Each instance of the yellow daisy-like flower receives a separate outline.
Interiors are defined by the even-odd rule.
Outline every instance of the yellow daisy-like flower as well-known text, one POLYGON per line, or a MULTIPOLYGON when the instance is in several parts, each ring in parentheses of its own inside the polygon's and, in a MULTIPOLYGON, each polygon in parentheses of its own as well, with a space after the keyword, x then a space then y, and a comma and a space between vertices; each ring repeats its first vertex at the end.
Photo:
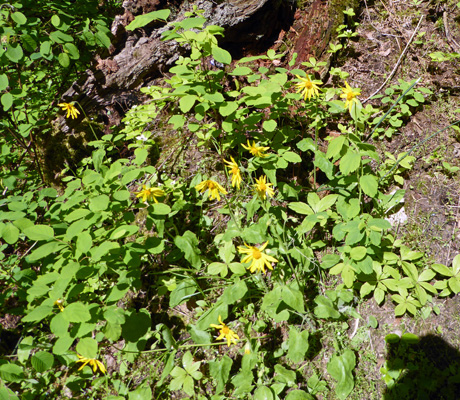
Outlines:
POLYGON ((309 75, 308 74, 306 78, 301 77, 297 74, 296 76, 301 82, 294 84, 297 88, 297 93, 298 93, 302 92, 304 96, 304 100, 309 100, 313 97, 318 97, 319 95, 319 89, 318 85, 322 85, 322 82, 317 80, 313 81, 311 80, 309 75))
POLYGON ((137 198, 141 198, 142 196, 142 201, 145 203, 148 199, 149 201, 153 200, 156 203, 158 203, 157 197, 161 197, 165 195, 165 193, 162 189, 156 188, 147 188, 146 185, 143 185, 143 189, 139 192, 135 192, 137 198))
POLYGON ((224 159, 224 162, 228 165, 226 166, 228 169, 232 176, 232 187, 238 186, 236 187, 240 190, 240 185, 242 181, 241 172, 238 166, 233 157, 229 157, 231 158, 231 162, 224 159))
POLYGON ((73 103, 59 103, 58 106, 62 108, 63 111, 67 111, 66 119, 67 118, 69 118, 69 115, 72 119, 76 119, 80 113, 79 110, 75 107, 73 103))
POLYGON ((274 184, 270 183, 266 183, 267 177, 263 176, 258 179, 256 179, 256 183, 254 186, 256 193, 259 197, 259 198, 263 200, 265 199, 268 194, 269 198, 274 196, 274 189, 270 187, 274 184))
POLYGON ((267 247, 268 241, 262 245, 260 249, 254 246, 250 246, 246 244, 243 246, 238 246, 239 253, 247 255, 240 261, 243 263, 251 262, 251 264, 248 268, 251 273, 257 272, 261 272, 266 273, 265 266, 269 269, 273 270, 271 263, 274 262, 278 262, 278 260, 273 257, 262 252, 267 247))
POLYGON ((353 90, 345 80, 345 88, 342 88, 343 93, 340 96, 341 98, 346 99, 345 104, 345 108, 348 108, 351 114, 352 108, 354 103, 358 103, 359 102, 357 98, 356 97, 360 95, 361 95, 361 93, 358 88, 353 90))
POLYGON ((85 365, 89 364, 92 368, 94 373, 96 373, 98 369, 104 374, 106 373, 106 369, 103 363, 96 359, 88 358, 83 357, 78 354, 77 355, 79 359, 79 360, 75 361, 78 363, 82 363, 82 366, 77 370, 79 371, 84 368, 85 365))
POLYGON ((200 192, 203 193, 208 190, 209 190, 210 194, 210 200, 212 200, 216 198, 217 198, 219 202, 221 200, 220 195, 220 193, 225 194, 227 194, 227 192, 220 184, 215 181, 211 180, 206 180, 195 186, 195 189, 200 192))
POLYGON ((59 308, 61 312, 64 311, 64 305, 63 307, 64 300, 60 299, 57 299, 53 304, 59 308))
POLYGON ((220 340, 224 338, 226 338, 227 342, 228 347, 232 343, 236 344, 239 339, 239 336, 226 325, 222 320, 221 316, 219 314, 218 320, 220 324, 221 325, 211 324, 210 323, 210 327, 215 328, 220 330, 220 335, 218 336, 216 340, 220 340))
POLYGON ((251 146, 249 139, 248 141, 247 139, 247 146, 243 144, 242 145, 246 150, 250 151, 250 153, 254 156, 262 158, 267 156, 267 155, 263 153, 268 150, 269 150, 269 147, 256 146, 255 142, 254 140, 251 146))

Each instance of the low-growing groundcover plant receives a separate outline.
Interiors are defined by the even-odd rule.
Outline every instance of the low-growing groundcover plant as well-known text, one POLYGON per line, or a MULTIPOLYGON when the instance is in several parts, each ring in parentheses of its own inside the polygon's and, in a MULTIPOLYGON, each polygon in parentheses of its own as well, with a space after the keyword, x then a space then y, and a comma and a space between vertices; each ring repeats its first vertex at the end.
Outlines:
MULTIPOLYGON (((233 62, 230 53, 218 46, 217 38, 224 29, 207 24, 200 10, 195 9, 164 32, 164 40, 175 40, 190 49, 190 55, 180 58, 160 84, 141 89, 152 101, 129 110, 122 130, 104 135, 89 144, 94 149, 76 170, 64 170, 61 187, 46 186, 39 175, 21 167, 21 141, 2 135, 0 247, 3 310, 21 316, 21 336, 15 348, 0 361, 0 393, 7 398, 56 398, 60 397, 122 399, 178 398, 217 399, 238 398, 271 399, 313 399, 319 393, 329 391, 333 398, 344 399, 353 391, 358 356, 347 339, 338 336, 326 367, 331 380, 308 366, 314 350, 314 338, 330 320, 337 327, 350 317, 361 318, 355 307, 361 299, 373 297, 378 305, 393 301, 396 315, 432 312, 434 296, 447 296, 460 291, 460 256, 455 256, 452 266, 427 263, 423 255, 396 238, 386 218, 404 197, 404 174, 416 159, 408 154, 382 155, 369 140, 391 135, 391 127, 403 120, 402 112, 410 112, 412 97, 422 104, 429 92, 411 82, 401 82, 401 93, 383 119, 381 109, 360 104, 360 89, 349 84, 347 73, 336 68, 331 71, 336 86, 323 83, 315 76, 321 66, 314 58, 300 68, 274 66, 281 56, 270 49, 265 56, 249 57, 233 62), (174 176, 163 163, 162 168, 152 165, 150 155, 165 133, 192 138, 195 148, 206 148, 212 155, 209 165, 195 168, 188 176, 174 176), (118 149, 127 144, 131 155, 123 159, 118 149), (19 173, 13 176, 6 166, 17 163, 19 173)), ((168 19, 165 9, 133 22, 137 28, 154 19, 168 19)), ((78 103, 65 103, 66 118, 77 117, 78 103)))

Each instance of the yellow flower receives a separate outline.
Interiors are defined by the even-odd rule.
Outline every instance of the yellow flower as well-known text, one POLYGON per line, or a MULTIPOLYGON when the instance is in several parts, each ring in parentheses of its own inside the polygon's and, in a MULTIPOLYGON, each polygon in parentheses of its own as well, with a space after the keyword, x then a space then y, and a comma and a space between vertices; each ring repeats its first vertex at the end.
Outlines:
POLYGON ((246 263, 251 261, 251 264, 248 268, 251 273, 257 272, 261 272, 266 273, 265 266, 269 269, 273 270, 271 263, 274 262, 278 262, 278 260, 273 257, 262 252, 266 247, 268 242, 264 243, 260 249, 254 246, 250 246, 246 244, 243 246, 238 246, 239 253, 247 255, 241 260, 242 263, 246 263))
POLYGON ((246 150, 250 151, 250 153, 254 156, 262 158, 267 156, 267 155, 263 153, 268 150, 269 150, 269 147, 265 147, 257 146, 256 145, 254 140, 251 146, 249 139, 248 141, 247 139, 247 146, 243 144, 242 145, 246 150))
POLYGON ((61 299, 57 299, 53 304, 59 308, 61 312, 64 311, 64 307, 63 305, 64 301, 61 299))
POLYGON ((225 337, 227 341, 227 345, 230 346, 232 342, 233 343, 236 344, 237 340, 239 340, 239 336, 226 325, 222 320, 221 316, 219 314, 218 320, 220 324, 221 325, 211 324, 209 326, 220 330, 220 334, 217 338, 216 340, 220 340, 224 338, 225 337))
POLYGON ((210 194, 210 200, 212 200, 216 198, 220 201, 221 199, 220 197, 220 193, 225 194, 227 194, 226 190, 218 183, 212 180, 206 180, 195 186, 195 189, 203 193, 207 190, 209 190, 210 194))
POLYGON ((105 374, 106 373, 106 369, 103 363, 98 360, 90 358, 86 358, 81 356, 78 354, 77 355, 79 359, 75 362, 79 363, 79 362, 83 363, 81 367, 77 370, 79 371, 84 368, 85 365, 89 364, 92 368, 94 373, 96 373, 98 369, 103 373, 105 374))
POLYGON ((69 115, 72 119, 76 119, 80 113, 79 110, 75 107, 73 103, 59 103, 58 106, 62 108, 63 111, 67 111, 66 119, 67 118, 69 118, 69 115))
POLYGON ((304 96, 304 100, 308 99, 309 101, 313 96, 313 98, 318 96, 319 94, 319 90, 318 85, 322 85, 322 82, 317 80, 313 81, 310 80, 310 76, 308 74, 306 78, 303 78, 298 75, 295 76, 302 81, 294 85, 297 87, 297 93, 298 93, 302 92, 304 96))
POLYGON ((345 80, 345 83, 346 87, 342 88, 343 94, 340 95, 340 97, 346 99, 345 104, 345 108, 348 108, 351 114, 352 108, 354 103, 358 103, 359 102, 357 98, 356 97, 360 95, 361 95, 361 93, 358 89, 354 89, 357 91, 353 91, 353 90, 345 80))
POLYGON ((139 192, 135 192, 137 198, 138 198, 142 197, 142 201, 145 202, 148 200, 150 201, 152 200, 156 203, 158 203, 157 197, 161 197, 165 195, 165 193, 162 189, 156 188, 147 188, 146 185, 143 185, 143 189, 139 192))
POLYGON ((229 172, 231 173, 232 177, 232 187, 238 186, 236 187, 240 190, 240 185, 242 181, 241 172, 238 166, 233 157, 229 157, 231 158, 231 162, 224 159, 224 162, 228 165, 225 167, 229 168, 229 172))
POLYGON ((268 183, 266 182, 267 176, 263 176, 258 179, 256 179, 256 183, 254 186, 257 195, 263 200, 265 199, 268 194, 269 198, 274 196, 274 192, 273 188, 269 187, 273 185, 272 183, 268 183))

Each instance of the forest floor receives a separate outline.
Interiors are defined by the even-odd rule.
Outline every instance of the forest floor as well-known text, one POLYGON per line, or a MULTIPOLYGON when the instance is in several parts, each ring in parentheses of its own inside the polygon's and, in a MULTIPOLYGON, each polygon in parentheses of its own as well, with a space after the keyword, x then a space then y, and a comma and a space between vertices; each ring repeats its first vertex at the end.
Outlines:
MULTIPOLYGON (((389 152, 394 155, 411 151, 415 158, 414 167, 405 178, 404 188, 406 192, 403 217, 396 225, 397 236, 436 263, 450 265, 454 256, 460 253, 460 182, 458 173, 453 167, 460 166, 460 132, 452 128, 442 131, 420 145, 429 136, 459 119, 460 105, 460 63, 456 60, 437 62, 429 55, 435 52, 451 53, 460 51, 460 11, 454 1, 391 1, 362 2, 358 16, 357 35, 332 65, 349 73, 349 86, 360 88, 362 102, 377 93, 385 95, 385 90, 404 81, 420 79, 418 85, 430 89, 433 93, 392 137, 376 143, 382 152, 389 152), (394 70, 392 78, 386 81, 394 70)), ((459 359, 460 339, 460 299, 458 295, 452 298, 433 299, 440 311, 439 316, 432 312, 424 316, 397 318, 394 314, 394 305, 388 301, 380 308, 372 299, 360 305, 359 310, 364 319, 351 324, 346 332, 360 351, 354 390, 349 398, 358 399, 381 399, 386 388, 380 370, 386 361, 395 356, 395 350, 388 348, 384 339, 387 334, 409 332, 421 337, 422 341, 411 356, 413 369, 430 381, 434 377, 433 367, 443 370, 450 361, 459 359), (378 329, 371 328, 367 323, 369 316, 374 316, 378 322, 378 329)), ((379 106, 381 100, 369 100, 370 105, 379 106)), ((326 368, 327 360, 323 360, 323 373, 327 374, 326 368)), ((317 362, 325 354, 321 351, 317 356, 317 362)))

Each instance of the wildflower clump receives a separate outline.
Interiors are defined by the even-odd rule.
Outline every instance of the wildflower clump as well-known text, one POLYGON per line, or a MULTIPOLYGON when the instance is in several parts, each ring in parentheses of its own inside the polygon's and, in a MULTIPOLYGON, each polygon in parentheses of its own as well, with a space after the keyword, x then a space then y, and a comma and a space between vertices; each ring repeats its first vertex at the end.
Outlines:
POLYGON ((258 179, 256 179, 256 183, 254 186, 256 193, 260 199, 265 200, 266 196, 273 197, 274 195, 274 189, 270 186, 274 185, 271 183, 267 183, 267 176, 263 176, 258 179))
POLYGON ((249 140, 247 140, 247 145, 242 144, 242 147, 249 151, 253 156, 263 158, 267 156, 265 153, 270 148, 268 147, 257 146, 254 140, 251 145, 249 140))
POLYGON ((218 201, 222 200, 220 199, 220 193, 225 194, 227 194, 227 192, 220 184, 215 181, 211 180, 206 180, 195 186, 195 189, 200 192, 203 193, 209 190, 210 194, 210 200, 217 198, 218 201))
POLYGON ((152 201, 152 200, 156 203, 158 203, 157 197, 161 197, 165 195, 165 193, 162 189, 158 188, 149 188, 145 186, 147 185, 143 185, 142 191, 136 192, 136 196, 137 198, 141 198, 144 203, 147 201, 152 201))
POLYGON ((240 189, 240 185, 242 181, 241 172, 238 166, 233 157, 230 157, 231 161, 224 160, 224 161, 227 165, 226 166, 229 170, 229 171, 232 176, 232 187, 233 187, 237 186, 238 190, 240 189))
POLYGON ((351 112, 354 104, 358 104, 359 102, 357 98, 357 96, 361 95, 361 92, 357 89, 352 89, 346 81, 345 82, 345 88, 342 88, 343 93, 340 96, 341 98, 346 99, 345 104, 345 108, 348 108, 351 114, 351 112))
POLYGON ((311 80, 309 75, 306 76, 306 78, 303 78, 298 75, 295 76, 301 81, 295 84, 295 85, 297 89, 297 93, 302 93, 304 97, 304 100, 309 100, 313 97, 314 98, 319 96, 319 89, 318 85, 322 85, 322 82, 317 80, 313 81, 311 80))
POLYGON ((76 119, 80 113, 79 110, 75 107, 73 103, 59 103, 58 106, 62 108, 63 111, 67 111, 66 119, 67 118, 69 118, 69 115, 72 119, 76 119))
POLYGON ((92 358, 86 358, 78 354, 77 355, 79 359, 79 360, 75 361, 78 363, 82 363, 81 367, 77 370, 79 370, 83 369, 85 365, 89 364, 92 368, 94 373, 96 373, 98 369, 104 374, 106 373, 106 369, 103 363, 96 359, 92 358))
POLYGON ((261 248, 258 248, 254 246, 250 246, 246 244, 243 246, 238 246, 239 253, 247 255, 240 261, 243 263, 252 262, 248 268, 251 273, 258 272, 266 273, 265 267, 273 271, 272 262, 278 262, 278 260, 271 256, 266 254, 263 252, 268 245, 268 241, 263 244, 261 248))
POLYGON ((236 344, 239 339, 239 336, 225 324, 222 320, 221 316, 219 314, 218 320, 220 324, 221 325, 211 324, 210 323, 210 327, 220 330, 220 334, 217 338, 216 340, 220 340, 224 338, 227 340, 227 344, 229 347, 232 343, 236 344))

